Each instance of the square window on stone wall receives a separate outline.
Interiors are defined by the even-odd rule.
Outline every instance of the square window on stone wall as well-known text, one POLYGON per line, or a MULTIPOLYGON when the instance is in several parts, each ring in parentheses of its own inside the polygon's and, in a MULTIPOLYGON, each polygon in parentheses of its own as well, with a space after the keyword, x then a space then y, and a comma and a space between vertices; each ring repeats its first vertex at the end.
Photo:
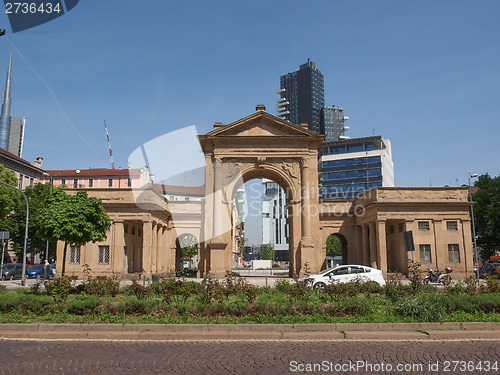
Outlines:
POLYGON ((432 263, 431 250, 431 245, 429 244, 421 244, 419 245, 420 251, 420 260, 422 264, 427 263, 432 263))
POLYGON ((390 228, 390 234, 394 234, 395 230, 395 229, 394 225, 391 225, 390 228))
POLYGON ((460 259, 459 244, 448 244, 448 248, 449 260, 450 263, 460 263, 460 259))
POLYGON ((403 232, 404 231, 404 227, 403 223, 399 223, 398 226, 398 228, 399 232, 403 232))
POLYGON ((428 231, 430 230, 430 226, 429 221, 418 221, 418 230, 421 231, 428 231))
POLYGON ((456 221, 448 221, 446 222, 447 228, 447 230, 452 230, 457 231, 458 229, 458 222, 456 221))
POLYGON ((135 235, 135 228, 136 227, 132 226, 132 233, 131 231, 132 235, 135 235))
POLYGON ((103 246, 99 246, 98 249, 98 264, 103 265, 108 265, 109 263, 109 246, 107 245, 103 246))
POLYGON ((80 246, 71 246, 70 249, 69 260, 69 264, 80 264, 80 246))

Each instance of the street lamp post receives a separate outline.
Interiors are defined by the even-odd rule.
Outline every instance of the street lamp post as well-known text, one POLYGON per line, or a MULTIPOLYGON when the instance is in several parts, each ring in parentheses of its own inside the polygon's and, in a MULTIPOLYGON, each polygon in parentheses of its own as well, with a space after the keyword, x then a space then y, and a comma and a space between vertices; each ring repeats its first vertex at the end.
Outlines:
MULTIPOLYGON (((51 175, 47 173, 43 173, 46 175, 47 175, 50 181, 50 195, 52 195, 53 183, 53 179, 51 175)), ((49 240, 47 240, 46 243, 46 247, 45 260, 48 260, 49 252, 49 240)))
POLYGON ((472 222, 473 238, 473 247, 475 260, 476 270, 476 274, 479 281, 479 260, 477 250, 476 240, 475 223, 474 215, 472 198, 471 189, 471 178, 475 178, 478 177, 478 174, 472 174, 469 172, 468 184, 469 194, 469 200, 471 204, 471 218, 472 222))
POLYGON ((21 193, 25 200, 26 206, 26 214, 25 229, 25 233, 23 251, 23 259, 22 274, 21 285, 24 286, 26 285, 26 263, 27 243, 28 235, 29 213, 29 208, 28 201, 23 191, 20 189, 4 182, 0 180, 0 183, 14 189, 19 191, 21 193))

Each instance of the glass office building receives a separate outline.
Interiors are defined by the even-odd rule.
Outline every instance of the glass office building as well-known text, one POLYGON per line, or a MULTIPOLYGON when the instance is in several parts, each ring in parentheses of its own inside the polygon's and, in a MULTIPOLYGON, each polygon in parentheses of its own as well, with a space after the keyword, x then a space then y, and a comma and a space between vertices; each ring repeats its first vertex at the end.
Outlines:
POLYGON ((262 244, 271 244, 275 251, 275 260, 285 261, 289 261, 289 234, 287 200, 285 193, 281 187, 276 182, 266 179, 261 179, 265 189, 262 199, 262 244))
POLYGON ((394 171, 390 141, 379 136, 349 139, 330 142, 325 142, 320 150, 319 171, 320 199, 325 200, 352 200, 363 194, 364 192, 376 187, 394 186, 394 171))

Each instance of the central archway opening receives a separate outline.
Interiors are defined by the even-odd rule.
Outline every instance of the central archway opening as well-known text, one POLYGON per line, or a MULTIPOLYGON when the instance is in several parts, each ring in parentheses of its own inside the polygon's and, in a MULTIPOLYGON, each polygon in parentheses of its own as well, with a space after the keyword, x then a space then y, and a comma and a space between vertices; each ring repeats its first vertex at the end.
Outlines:
POLYGON ((328 235, 326 242, 326 268, 330 268, 335 266, 347 264, 347 242, 346 238, 342 235, 338 233, 328 235))
POLYGON ((289 270, 291 253, 290 234, 290 217, 288 204, 289 200, 285 191, 278 182, 267 178, 254 178, 247 181, 236 190, 234 201, 237 206, 237 214, 233 215, 235 224, 233 226, 237 252, 233 258, 233 270, 242 274, 262 274, 278 274, 289 275, 289 270))
POLYGON ((198 269, 198 261, 199 245, 198 240, 193 234, 189 233, 183 233, 177 237, 176 242, 175 270, 178 271, 182 270, 191 272, 198 269))

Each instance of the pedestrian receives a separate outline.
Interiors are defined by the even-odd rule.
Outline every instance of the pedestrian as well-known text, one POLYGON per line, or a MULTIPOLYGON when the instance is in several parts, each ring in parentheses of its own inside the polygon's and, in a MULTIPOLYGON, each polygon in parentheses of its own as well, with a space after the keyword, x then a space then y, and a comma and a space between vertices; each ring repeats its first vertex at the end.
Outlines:
POLYGON ((50 265, 48 261, 49 260, 45 260, 44 262, 44 266, 43 270, 44 274, 44 280, 48 280, 49 276, 49 271, 50 265))

